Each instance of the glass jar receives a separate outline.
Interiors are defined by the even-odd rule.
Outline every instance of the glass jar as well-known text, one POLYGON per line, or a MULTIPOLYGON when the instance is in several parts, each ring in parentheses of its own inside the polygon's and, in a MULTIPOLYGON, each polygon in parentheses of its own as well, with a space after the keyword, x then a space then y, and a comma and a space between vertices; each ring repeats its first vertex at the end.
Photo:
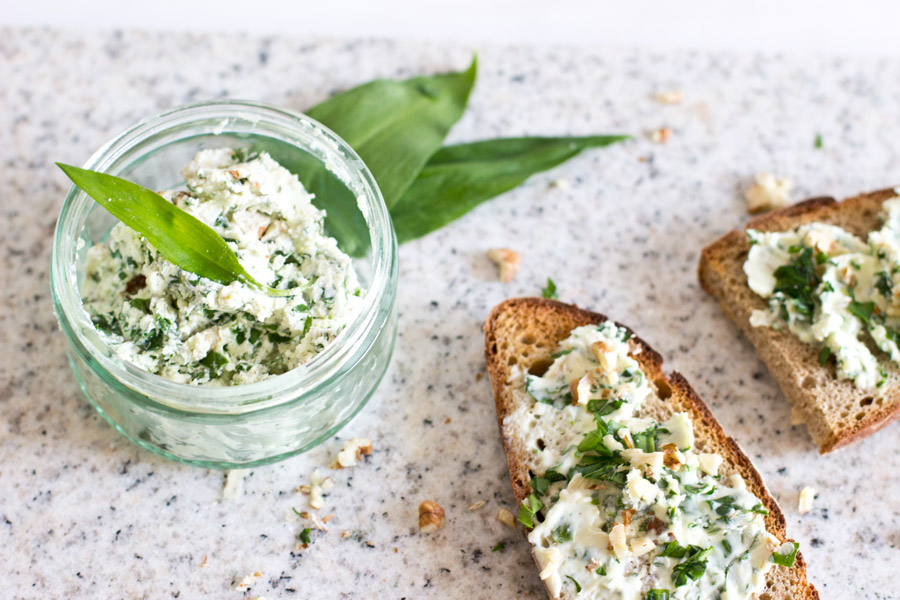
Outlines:
POLYGON ((305 115, 248 101, 215 101, 178 108, 140 122, 105 145, 88 160, 84 168, 120 176, 152 189, 167 189, 181 185, 180 170, 200 149, 214 147, 266 149, 282 164, 323 164, 351 202, 336 212, 345 222, 329 217, 336 232, 355 219, 355 231, 367 238, 356 244, 353 263, 364 291, 360 310, 342 332, 318 356, 290 371, 256 383, 226 387, 198 386, 172 382, 121 360, 99 335, 82 304, 80 287, 84 277, 87 249, 106 238, 116 219, 75 186, 65 199, 57 225, 51 260, 50 281, 56 315, 69 343, 67 350, 71 366, 88 400, 111 425, 136 444, 168 458, 190 464, 214 468, 242 468, 277 461, 309 449, 335 433, 359 411, 376 388, 388 366, 396 334, 397 243, 388 211, 373 176, 355 152, 331 131, 305 115))

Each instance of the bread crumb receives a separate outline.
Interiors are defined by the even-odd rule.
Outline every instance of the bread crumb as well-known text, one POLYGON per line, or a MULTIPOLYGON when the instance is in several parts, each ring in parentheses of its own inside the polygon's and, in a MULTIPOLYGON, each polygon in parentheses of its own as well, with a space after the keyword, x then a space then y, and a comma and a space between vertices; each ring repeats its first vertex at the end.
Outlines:
POLYGON ((520 257, 515 251, 505 248, 491 248, 487 254, 489 259, 499 267, 499 276, 501 281, 505 283, 511 281, 517 272, 520 262, 520 257))
POLYGON ((471 504, 467 507, 467 510, 472 511, 473 511, 477 510, 481 508, 486 504, 486 500, 480 500, 471 504))
POLYGON ((510 511, 505 508, 500 508, 496 516, 497 520, 499 521, 508 527, 512 528, 516 528, 516 519, 514 515, 510 511))
POLYGON ((443 508, 434 501, 426 500, 419 505, 419 521, 418 519, 420 533, 432 533, 438 530, 443 526, 445 519, 445 513, 443 508))
POLYGON ((332 467, 338 469, 354 466, 361 460, 363 456, 367 456, 371 454, 373 450, 373 446, 370 439, 358 437, 352 438, 346 441, 342 449, 337 456, 332 467))
POLYGON ((761 173, 756 175, 754 184, 747 189, 745 196, 748 212, 752 214, 770 211, 784 206, 791 202, 791 194, 792 182, 787 178, 779 178, 770 173, 761 173))
POLYGON ((675 90, 671 90, 658 93, 654 97, 655 100, 663 104, 674 105, 680 104, 682 101, 682 92, 675 90))
POLYGON ((241 494, 243 480, 248 471, 244 469, 237 469, 226 472, 226 481, 222 493, 222 497, 228 499, 233 499, 239 497, 241 494))
POLYGON ((815 491, 812 487, 806 486, 800 490, 798 505, 798 510, 800 514, 805 514, 811 511, 813 502, 815 495, 815 491))
POLYGON ((672 131, 668 127, 663 127, 658 129, 651 132, 650 137, 651 141, 658 144, 663 144, 668 142, 672 135, 672 131))
POLYGON ((480 382, 484 377, 484 373, 481 371, 480 371, 476 373, 475 380, 476 382, 480 382))
POLYGON ((340 537, 344 539, 348 538, 352 535, 351 534, 348 530, 342 530, 340 533, 340 537))
POLYGON ((204 568, 208 566, 208 555, 204 555, 202 563, 199 566, 200 568, 204 568))

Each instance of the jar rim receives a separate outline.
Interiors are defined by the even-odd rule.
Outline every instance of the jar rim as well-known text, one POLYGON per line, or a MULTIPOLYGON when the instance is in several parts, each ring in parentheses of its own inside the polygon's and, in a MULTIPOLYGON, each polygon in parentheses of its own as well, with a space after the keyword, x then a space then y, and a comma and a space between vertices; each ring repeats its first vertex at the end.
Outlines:
POLYGON ((115 174, 141 160, 142 153, 132 154, 136 147, 151 137, 205 122, 206 129, 189 135, 237 133, 229 128, 239 122, 252 125, 254 135, 279 138, 319 157, 354 192, 369 227, 371 241, 372 275, 364 292, 360 308, 339 335, 312 359, 286 372, 257 382, 233 386, 201 386, 175 382, 145 371, 118 357, 113 349, 103 341, 83 306, 76 275, 74 257, 84 219, 95 202, 77 186, 72 186, 63 202, 54 237, 50 275, 55 310, 62 329, 74 347, 108 375, 162 409, 193 413, 247 413, 301 400, 320 385, 353 364, 372 342, 371 330, 383 328, 388 312, 381 309, 383 297, 388 292, 392 304, 395 291, 390 284, 397 274, 397 242, 386 204, 371 172, 354 150, 329 128, 301 113, 255 101, 231 99, 194 103, 174 108, 144 119, 122 132, 95 152, 82 168, 115 174), (210 129, 210 121, 219 123, 210 129))

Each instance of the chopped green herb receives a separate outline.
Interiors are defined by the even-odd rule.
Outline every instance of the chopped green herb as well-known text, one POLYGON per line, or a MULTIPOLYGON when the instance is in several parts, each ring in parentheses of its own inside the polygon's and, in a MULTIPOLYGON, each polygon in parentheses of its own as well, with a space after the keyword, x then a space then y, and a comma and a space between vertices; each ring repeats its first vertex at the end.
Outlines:
POLYGON ((546 287, 542 288, 542 297, 549 299, 558 299, 557 288, 555 282, 550 278, 548 277, 546 287))
POLYGON ((575 586, 576 590, 576 594, 581 592, 582 588, 582 587, 577 580, 576 580, 572 577, 568 575, 566 575, 567 579, 571 580, 575 586))
POLYGON ((672 582, 678 587, 686 584, 688 579, 696 581, 704 574, 706 569, 708 556, 712 551, 712 546, 704 549, 697 546, 692 545, 688 547, 684 560, 673 568, 672 582))
POLYGON ((530 529, 534 529, 534 515, 540 511, 544 505, 536 494, 533 493, 521 503, 519 514, 519 521, 525 526, 530 529))
POLYGON ((822 149, 823 147, 823 138, 821 133, 817 133, 815 139, 814 143, 814 147, 817 149, 822 149))
POLYGON ((852 299, 848 307, 848 312, 860 318, 867 324, 871 324, 871 317, 875 308, 875 302, 869 302, 863 303, 852 299))
POLYGON ((832 352, 830 348, 824 345, 818 353, 818 361, 821 366, 824 366, 832 355, 832 352))
POLYGON ((671 592, 669 590, 661 589, 652 589, 647 592, 643 600, 669 600, 671 592))
POLYGON ((771 559, 772 562, 778 565, 788 567, 793 567, 799 547, 799 544, 795 542, 788 542, 783 544, 780 549, 772 554, 771 559))
POLYGON ((494 552, 501 552, 505 549, 505 545, 503 541, 499 541, 492 549, 491 551, 494 552))
POLYGON ((572 540, 572 534, 570 525, 568 523, 564 523, 554 529, 552 533, 551 538, 554 542, 559 543, 567 542, 572 540))
POLYGON ((309 545, 311 542, 311 528, 304 528, 299 536, 300 541, 304 544, 309 545))

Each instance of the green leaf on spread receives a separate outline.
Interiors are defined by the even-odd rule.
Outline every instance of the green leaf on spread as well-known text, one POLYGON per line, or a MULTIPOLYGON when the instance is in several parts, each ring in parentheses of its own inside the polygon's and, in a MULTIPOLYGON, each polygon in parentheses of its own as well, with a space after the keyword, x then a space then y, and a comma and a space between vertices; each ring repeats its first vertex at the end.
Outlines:
POLYGON ((820 350, 818 354, 818 362, 820 366, 824 366, 832 355, 833 354, 830 348, 824 345, 820 350))
POLYGON ((542 502, 536 494, 532 493, 528 498, 524 499, 520 507, 519 516, 518 520, 526 527, 530 529, 534 529, 534 515, 540 511, 544 506, 542 502))
POLYGON ((707 564, 707 560, 712 551, 712 546, 704 549, 698 546, 691 545, 686 549, 684 560, 673 567, 672 580, 676 587, 679 587, 687 584, 688 579, 695 581, 699 579, 705 572, 707 564))
POLYGON ((669 590, 661 589, 652 589, 648 591, 643 600, 669 600, 671 596, 671 592, 669 590))
POLYGON ((567 579, 568 579, 573 582, 574 585, 576 589, 576 594, 581 592, 582 591, 582 587, 577 580, 576 580, 572 577, 568 575, 566 575, 567 579))
POLYGON ((859 302, 852 299, 848 306, 848 312, 864 321, 867 325, 871 325, 871 317, 875 308, 875 302, 859 302))
POLYGON ((815 263, 813 265, 812 248, 804 248, 797 253, 791 263, 778 267, 774 272, 776 282, 773 293, 781 293, 795 300, 795 305, 798 311, 806 315, 812 315, 816 302, 815 290, 818 284, 819 279, 815 263))
POLYGON ((466 71, 416 77, 403 81, 379 79, 359 86, 326 100, 306 111, 308 115, 332 129, 356 151, 371 171, 380 188, 389 210, 396 205, 432 156, 440 147, 449 130, 463 114, 477 74, 477 58, 474 58, 466 71))
POLYGON ((423 236, 459 218, 482 203, 519 186, 532 175, 558 166, 586 149, 603 147, 631 138, 620 135, 578 137, 529 137, 496 139, 443 147, 432 156, 409 188, 390 210, 399 241, 404 242, 423 236))
POLYGON ((176 206, 155 192, 121 178, 68 165, 56 163, 74 183, 105 209, 126 225, 146 238, 159 253, 175 265, 186 271, 224 285, 240 282, 275 296, 292 295, 292 291, 273 289, 258 282, 244 269, 231 249, 218 233, 201 221, 176 206))

